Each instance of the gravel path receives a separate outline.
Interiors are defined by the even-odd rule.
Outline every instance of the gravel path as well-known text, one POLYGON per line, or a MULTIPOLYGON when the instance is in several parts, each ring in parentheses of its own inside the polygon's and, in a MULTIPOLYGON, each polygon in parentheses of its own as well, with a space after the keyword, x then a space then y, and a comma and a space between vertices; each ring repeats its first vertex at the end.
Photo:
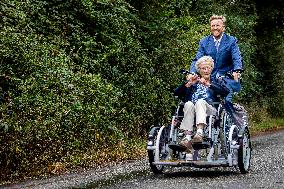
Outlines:
POLYGON ((185 167, 181 168, 171 168, 163 175, 155 176, 151 173, 146 158, 136 161, 130 161, 95 169, 90 169, 76 173, 62 175, 40 180, 30 180, 22 183, 0 186, 1 189, 52 189, 83 188, 87 189, 100 188, 114 188, 112 189, 125 188, 129 189, 134 188, 144 189, 167 188, 217 188, 219 189, 224 188, 240 189, 253 188, 271 188, 280 189, 284 188, 284 130, 272 134, 256 137, 252 139, 253 147, 251 167, 251 171, 245 175, 240 174, 235 168, 223 168, 197 169, 185 167))

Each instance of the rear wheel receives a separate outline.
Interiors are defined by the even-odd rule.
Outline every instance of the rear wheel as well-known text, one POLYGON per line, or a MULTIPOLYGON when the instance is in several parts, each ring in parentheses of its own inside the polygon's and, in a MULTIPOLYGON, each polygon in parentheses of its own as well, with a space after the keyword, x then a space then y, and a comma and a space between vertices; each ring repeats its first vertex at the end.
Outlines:
POLYGON ((251 156, 251 146, 250 135, 248 129, 246 129, 242 136, 239 140, 239 144, 240 146, 238 150, 238 166, 241 173, 244 174, 249 172, 251 156))
MULTIPOLYGON (((160 137, 159 138, 158 134, 160 130, 156 130, 153 134, 153 146, 154 146, 158 147, 159 151, 158 149, 159 156, 158 154, 159 160, 165 160, 168 154, 166 143, 167 145, 167 129, 164 127, 159 128, 162 129, 160 137), (157 143, 158 141, 158 145, 157 143)), ((153 150, 148 150, 148 155, 150 166, 151 169, 154 174, 160 174, 163 172, 164 168, 164 166, 160 165, 156 165, 154 164, 155 160, 156 151, 155 149, 153 150)))

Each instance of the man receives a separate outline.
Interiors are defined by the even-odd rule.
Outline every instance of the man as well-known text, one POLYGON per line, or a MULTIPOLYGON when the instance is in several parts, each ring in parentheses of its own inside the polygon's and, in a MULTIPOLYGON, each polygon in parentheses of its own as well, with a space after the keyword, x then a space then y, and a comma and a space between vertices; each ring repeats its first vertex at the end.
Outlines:
POLYGON ((240 116, 238 115, 232 102, 234 92, 239 92, 241 89, 240 81, 239 80, 240 74, 243 70, 243 66, 241 54, 239 48, 237 44, 237 40, 235 37, 227 35, 224 31, 225 31, 225 27, 226 19, 224 16, 214 15, 210 17, 210 25, 211 35, 205 37, 200 40, 198 50, 196 56, 193 61, 190 67, 190 71, 192 74, 187 75, 187 81, 195 75, 197 71, 195 65, 198 59, 203 56, 211 56, 214 60, 214 68, 212 72, 212 77, 215 79, 221 76, 225 76, 227 72, 232 72, 233 79, 231 79, 224 77, 225 83, 226 81, 226 86, 229 90, 229 94, 225 98, 225 108, 232 117, 235 124, 242 127, 240 120, 240 116))
POLYGON ((227 72, 232 72, 233 79, 225 78, 227 87, 231 92, 226 96, 225 101, 225 107, 228 113, 233 117, 233 121, 237 124, 237 119, 233 105, 232 100, 234 92, 239 92, 241 88, 240 82, 239 80, 240 74, 243 70, 243 66, 241 54, 239 48, 237 44, 237 40, 235 37, 227 35, 224 31, 225 31, 225 27, 226 19, 224 16, 214 15, 210 17, 210 25, 211 35, 205 37, 200 40, 198 50, 196 56, 193 61, 190 68, 190 72, 193 73, 187 76, 188 81, 196 72, 195 64, 198 59, 203 56, 211 56, 214 60, 214 68, 212 72, 212 77, 217 78, 221 76, 225 76, 227 72))
POLYGON ((197 130, 196 134, 193 138, 193 142, 203 142, 203 129, 206 124, 206 117, 209 115, 214 115, 217 111, 212 102, 216 102, 218 94, 219 95, 225 96, 230 92, 226 87, 221 85, 215 81, 215 79, 211 77, 212 70, 214 69, 214 60, 209 56, 203 56, 196 62, 195 67, 199 75, 195 75, 190 78, 187 82, 178 87, 175 91, 175 96, 179 96, 179 98, 184 99, 185 104, 183 109, 184 113, 184 117, 179 128, 184 131, 185 136, 182 140, 179 145, 180 145, 186 148, 186 160, 192 160, 191 145, 191 137, 193 129, 194 124, 196 123, 197 130))
MULTIPOLYGON (((225 29, 225 25, 226 19, 224 16, 213 15, 210 19, 210 23, 211 35, 207 36, 200 40, 198 50, 196 56, 193 61, 190 67, 190 72, 194 75, 196 71, 195 65, 197 60, 203 56, 211 56, 214 60, 214 64, 215 62, 214 68, 212 72, 212 76, 215 77, 224 76, 228 71, 233 71, 232 75, 237 82, 243 67, 241 54, 237 43, 237 39, 224 33, 225 29)), ((188 79, 191 77, 189 74, 188 79)))

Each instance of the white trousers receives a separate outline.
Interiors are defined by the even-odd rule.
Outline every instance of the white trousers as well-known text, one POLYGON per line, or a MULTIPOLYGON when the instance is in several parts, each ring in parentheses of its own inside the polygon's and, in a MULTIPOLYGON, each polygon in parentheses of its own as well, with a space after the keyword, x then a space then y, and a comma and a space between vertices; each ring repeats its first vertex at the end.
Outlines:
POLYGON ((184 117, 181 123, 180 128, 180 129, 189 131, 193 131, 194 119, 196 116, 196 125, 201 124, 199 123, 206 124, 206 117, 209 115, 216 115, 217 111, 212 105, 208 104, 205 100, 201 99, 200 99, 196 102, 195 106, 191 101, 186 102, 183 109, 184 113, 184 117))

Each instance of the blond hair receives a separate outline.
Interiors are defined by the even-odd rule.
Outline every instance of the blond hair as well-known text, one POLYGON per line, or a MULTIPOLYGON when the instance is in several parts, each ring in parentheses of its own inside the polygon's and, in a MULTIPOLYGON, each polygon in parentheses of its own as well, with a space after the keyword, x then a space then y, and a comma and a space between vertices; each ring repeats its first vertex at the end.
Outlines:
POLYGON ((199 68, 199 66, 200 64, 205 62, 206 63, 210 64, 210 65, 212 68, 213 70, 214 66, 214 61, 212 57, 210 56, 204 56, 200 58, 199 58, 196 63, 195 66, 195 67, 198 73, 200 71, 199 68))
POLYGON ((225 16, 221 15, 212 15, 209 20, 209 23, 211 23, 211 21, 217 19, 221 19, 223 23, 224 26, 226 22, 226 20, 225 16))

